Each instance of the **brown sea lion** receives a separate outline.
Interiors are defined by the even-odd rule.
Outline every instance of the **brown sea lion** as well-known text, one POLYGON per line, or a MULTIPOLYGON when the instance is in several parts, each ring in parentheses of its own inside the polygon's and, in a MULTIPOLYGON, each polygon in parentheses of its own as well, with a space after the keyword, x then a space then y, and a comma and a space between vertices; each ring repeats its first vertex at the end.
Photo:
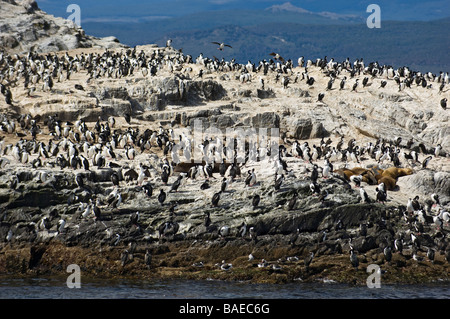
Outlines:
POLYGON ((366 170, 366 171, 363 175, 362 173, 363 181, 370 185, 375 185, 379 182, 378 181, 374 173, 370 170, 366 170))
POLYGON ((388 176, 394 178, 395 180, 399 177, 407 175, 411 175, 413 172, 414 171, 410 168, 403 168, 391 167, 383 171, 382 176, 388 176))
POLYGON ((393 178, 389 176, 383 176, 378 180, 378 184, 383 183, 384 183, 386 190, 390 190, 391 191, 395 190, 396 186, 396 180, 393 178))

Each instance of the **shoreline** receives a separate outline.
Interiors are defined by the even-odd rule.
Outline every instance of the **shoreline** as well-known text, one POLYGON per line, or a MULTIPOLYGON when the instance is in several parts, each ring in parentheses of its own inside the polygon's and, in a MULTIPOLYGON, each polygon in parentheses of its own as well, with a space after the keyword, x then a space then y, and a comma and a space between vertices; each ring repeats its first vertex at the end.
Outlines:
MULTIPOLYGON (((71 273, 66 270, 70 263, 79 265, 81 277, 110 280, 211 280, 239 282, 276 284, 333 282, 341 284, 358 285, 367 285, 367 281, 372 272, 367 272, 367 266, 371 264, 378 265, 382 272, 380 279, 381 284, 424 284, 440 282, 450 282, 450 266, 438 252, 433 263, 424 258, 421 262, 395 252, 390 263, 385 261, 381 253, 375 249, 360 255, 360 265, 356 271, 350 264, 348 253, 317 256, 306 270, 302 257, 298 257, 298 261, 289 261, 280 257, 274 261, 268 258, 268 267, 258 267, 259 260, 249 261, 247 256, 229 257, 229 262, 234 266, 226 272, 214 263, 214 258, 204 260, 202 268, 196 266, 185 256, 192 244, 170 243, 154 255, 150 270, 144 263, 144 249, 138 245, 131 260, 122 267, 119 254, 127 247, 107 247, 100 249, 73 247, 67 247, 59 243, 51 243, 44 245, 34 245, 36 250, 45 249, 37 265, 30 269, 30 246, 22 245, 8 249, 3 248, 0 252, 5 258, 5 263, 0 264, 0 276, 14 278, 33 278, 59 276, 67 278, 71 273), (275 270, 270 266, 274 264, 279 265, 281 269, 275 270), (179 253, 173 253, 176 248, 179 253)), ((198 248, 196 252, 205 256, 219 253, 223 254, 231 241, 221 248, 198 248)), ((146 245, 146 249, 157 250, 156 246, 146 245)), ((287 246, 278 249, 288 251, 287 246)))

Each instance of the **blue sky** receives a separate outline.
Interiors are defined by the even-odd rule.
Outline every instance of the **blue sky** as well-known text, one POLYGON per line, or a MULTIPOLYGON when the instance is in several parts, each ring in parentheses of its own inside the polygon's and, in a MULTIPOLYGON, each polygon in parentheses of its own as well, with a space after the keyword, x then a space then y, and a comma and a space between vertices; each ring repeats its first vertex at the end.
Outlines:
POLYGON ((82 18, 98 18, 111 19, 119 17, 138 17, 142 16, 153 17, 169 17, 211 10, 235 10, 264 9, 274 5, 278 5, 288 2, 295 6, 314 12, 328 11, 343 14, 353 14, 365 16, 367 6, 372 3, 380 5, 382 17, 391 20, 431 20, 450 16, 450 0, 435 0, 431 1, 417 0, 376 0, 362 1, 358 0, 352 1, 318 0, 249 0, 245 1, 237 0, 156 0, 145 1, 129 0, 37 0, 39 7, 51 14, 58 16, 65 17, 69 15, 66 11, 67 6, 72 3, 78 4, 82 11, 82 18))

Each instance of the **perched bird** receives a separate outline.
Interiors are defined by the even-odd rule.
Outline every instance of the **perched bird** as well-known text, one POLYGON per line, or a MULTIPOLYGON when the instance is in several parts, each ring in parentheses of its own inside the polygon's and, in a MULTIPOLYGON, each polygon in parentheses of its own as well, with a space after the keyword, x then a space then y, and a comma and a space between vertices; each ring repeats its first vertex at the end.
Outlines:
POLYGON ((432 156, 429 156, 425 158, 422 163, 422 168, 424 168, 425 169, 428 165, 430 161, 432 158, 432 156))
POLYGON ((288 204, 288 211, 290 211, 294 209, 298 198, 298 193, 296 192, 295 191, 291 199, 288 204))
POLYGON ((406 212, 410 214, 414 212, 413 202, 411 198, 409 198, 406 206, 406 212))
POLYGON ((60 233, 64 232, 66 223, 67 222, 63 219, 62 219, 58 221, 58 232, 60 233))
POLYGON ((376 199, 378 202, 382 202, 382 203, 386 202, 387 198, 387 196, 386 192, 378 188, 376 188, 376 199))
POLYGON ((317 102, 321 102, 323 99, 325 95, 324 93, 319 93, 318 96, 317 102))
POLYGON ((350 261, 352 265, 355 269, 356 271, 359 265, 359 260, 357 256, 357 255, 353 249, 352 249, 350 253, 350 261))
POLYGON ((313 167, 310 178, 311 178, 311 182, 314 183, 317 181, 319 175, 318 172, 318 167, 315 163, 313 166, 313 167))
POLYGON ((304 262, 306 269, 309 269, 309 267, 314 257, 314 252, 310 252, 310 254, 309 255, 305 257, 304 262))
POLYGON ((447 100, 448 100, 447 98, 443 98, 442 100, 441 98, 440 105, 444 110, 446 110, 447 106, 447 100))
POLYGON ((124 250, 121 255, 121 264, 123 268, 125 266, 127 262, 129 257, 129 253, 128 250, 124 250))
POLYGON ((262 259, 260 263, 259 263, 256 265, 260 268, 264 268, 268 266, 269 265, 267 261, 264 259, 262 259))
POLYGON ((418 210, 422 209, 422 207, 419 201, 419 196, 415 196, 412 201, 412 206, 414 211, 418 211, 418 210))
POLYGON ((153 185, 152 187, 151 183, 147 183, 141 187, 143 188, 145 194, 149 197, 151 197, 153 194, 153 185))
POLYGON ((228 184, 227 178, 224 177, 221 184, 221 192, 225 192, 226 188, 228 184))
POLYGON ((151 268, 152 256, 148 249, 147 248, 144 258, 144 260, 147 267, 149 269, 151 268))
POLYGON ((76 177, 76 183, 78 187, 82 188, 84 187, 84 183, 83 178, 80 174, 77 174, 76 177))
POLYGON ((206 180, 201 184, 200 189, 203 190, 210 188, 210 186, 208 180, 206 180))
POLYGON ((224 177, 227 168, 225 163, 225 159, 223 159, 219 166, 219 173, 221 177, 224 177))
POLYGON ((11 229, 9 229, 9 230, 6 237, 6 241, 9 242, 11 241, 13 237, 13 233, 11 229))
POLYGON ((386 261, 389 262, 392 260, 392 248, 390 246, 386 246, 383 251, 386 261))
POLYGON ((250 170, 252 171, 248 171, 248 175, 245 180, 245 185, 250 187, 254 185, 256 182, 256 175, 254 171, 254 169, 250 170))
POLYGON ((314 196, 319 195, 320 195, 321 189, 320 185, 318 183, 314 182, 313 181, 310 185, 310 189, 312 193, 314 196))
POLYGON ((367 193, 364 188, 365 187, 360 187, 360 196, 362 201, 366 203, 370 203, 370 199, 367 193))
POLYGON ((101 211, 99 207, 98 207, 96 203, 94 203, 93 206, 92 211, 93 209, 94 216, 94 220, 100 220, 101 216, 101 211))
POLYGON ((163 204, 165 201, 167 196, 163 189, 160 189, 160 194, 158 196, 158 200, 161 205, 163 205, 163 204))
POLYGON ((220 266, 220 269, 224 271, 228 271, 232 269, 232 267, 233 267, 231 263, 225 263, 225 261, 223 260, 220 266))
POLYGON ((360 236, 364 236, 363 237, 367 236, 367 224, 365 223, 360 223, 360 236))
POLYGON ((257 241, 257 232, 255 228, 255 226, 254 228, 253 226, 249 228, 249 235, 251 240, 255 242, 257 241))
POLYGON ((432 248, 428 247, 427 252, 427 257, 431 262, 432 263, 434 264, 435 252, 432 248))
POLYGON ((323 166, 322 174, 323 178, 327 179, 330 175, 331 169, 330 163, 327 161, 325 164, 324 168, 323 166))
POLYGON ((217 207, 218 205, 218 203, 220 199, 221 191, 217 192, 213 195, 211 202, 213 207, 217 207))
POLYGON ((403 239, 401 238, 396 238, 394 241, 394 246, 397 251, 401 254, 403 251, 403 239))
POLYGON ((344 89, 347 78, 345 75, 344 77, 341 81, 340 83, 340 87, 339 90, 343 90, 344 89))
POLYGON ((163 170, 161 174, 161 179, 164 185, 166 185, 168 181, 169 177, 169 174, 168 169, 165 165, 163 168, 163 170))
POLYGON ((360 79, 356 79, 355 83, 353 84, 352 91, 355 91, 356 93, 357 86, 358 88, 359 80, 360 79))
POLYGON ((229 236, 230 232, 230 227, 225 225, 223 226, 219 229, 219 235, 223 238, 229 236))
POLYGON ((282 183, 283 182, 285 178, 283 174, 282 174, 276 178, 274 186, 275 190, 280 190, 282 183))
POLYGON ((356 188, 360 187, 362 180, 362 175, 353 175, 350 177, 350 181, 352 181, 355 185, 356 188))
POLYGON ((434 153, 435 157, 439 157, 440 153, 440 152, 442 148, 441 144, 438 144, 435 148, 434 153))
POLYGON ((179 175, 176 181, 173 183, 169 192, 175 191, 176 192, 177 192, 180 185, 181 185, 181 181, 183 177, 182 175, 179 175))
POLYGON ((130 223, 131 225, 135 225, 135 226, 139 225, 140 217, 140 215, 139 210, 138 212, 132 213, 130 216, 130 223))
POLYGON ((260 202, 260 196, 259 194, 255 194, 253 197, 252 202, 253 209, 256 209, 258 206, 260 202))

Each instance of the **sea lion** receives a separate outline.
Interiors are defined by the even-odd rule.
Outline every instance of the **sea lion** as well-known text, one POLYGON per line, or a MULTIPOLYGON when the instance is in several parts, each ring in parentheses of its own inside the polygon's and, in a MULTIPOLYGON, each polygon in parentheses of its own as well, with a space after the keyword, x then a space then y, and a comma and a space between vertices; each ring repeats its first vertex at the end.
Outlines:
POLYGON ((396 180, 393 178, 389 176, 383 176, 377 181, 380 183, 384 183, 386 191, 387 190, 391 190, 389 191, 395 190, 396 186, 396 180))
POLYGON ((400 177, 413 174, 413 170, 410 168, 406 168, 390 167, 382 172, 382 176, 388 176, 394 178, 395 180, 399 177, 400 177))

